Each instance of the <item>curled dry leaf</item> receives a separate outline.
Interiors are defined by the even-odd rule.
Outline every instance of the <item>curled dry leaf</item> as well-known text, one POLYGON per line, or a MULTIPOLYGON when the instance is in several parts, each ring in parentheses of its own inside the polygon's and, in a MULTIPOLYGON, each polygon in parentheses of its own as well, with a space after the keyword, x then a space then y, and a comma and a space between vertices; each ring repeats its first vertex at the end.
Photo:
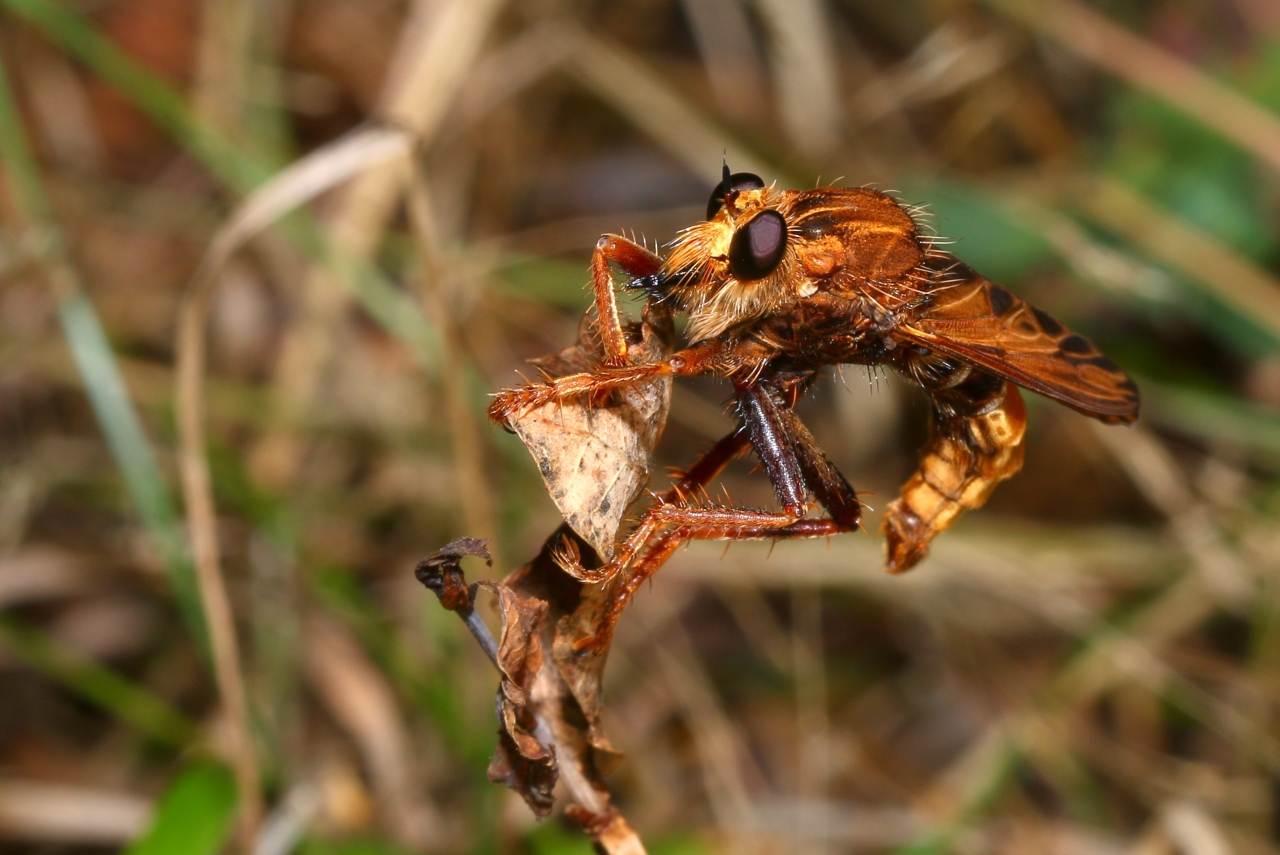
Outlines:
POLYGON ((543 670, 544 660, 541 628, 547 613, 547 603, 520 594, 505 585, 482 581, 480 585, 495 594, 502 619, 502 630, 497 662, 502 675, 496 703, 500 724, 500 740, 488 773, 490 780, 505 784, 520 794, 538 817, 545 817, 552 809, 554 788, 558 774, 555 748, 538 740, 539 721, 533 701, 534 684, 543 670))
MULTIPOLYGON (((671 378, 666 378, 616 392, 609 400, 553 404, 531 411, 511 421, 510 425, 530 452, 538 466, 552 500, 571 527, 601 555, 612 558, 616 536, 626 510, 638 498, 648 482, 652 451, 665 427, 671 396, 671 378)), ((597 319, 589 313, 581 324, 578 343, 556 354, 534 361, 534 365, 550 378, 596 370, 603 355, 597 319)), ((646 310, 643 321, 628 332, 631 359, 641 362, 658 361, 671 353, 674 339, 671 316, 663 311, 646 310)))
POLYGON ((542 702, 554 700, 556 707, 549 721, 553 724, 564 721, 574 723, 569 729, 552 726, 560 742, 573 736, 575 760, 587 770, 587 777, 592 778, 613 768, 621 756, 604 735, 599 722, 602 699, 601 687, 607 647, 588 647, 579 651, 578 641, 595 637, 613 588, 621 578, 602 584, 584 583, 565 573, 553 559, 553 552, 567 541, 579 550, 584 568, 595 569, 603 564, 597 552, 566 523, 552 533, 534 559, 508 576, 503 583, 529 597, 548 603, 548 609, 543 631, 545 649, 550 650, 556 678, 554 685, 543 685, 542 702))
POLYGON ((455 541, 419 562, 414 576, 439 597, 442 606, 461 615, 502 675, 496 701, 500 740, 488 773, 491 780, 505 784, 519 793, 538 817, 545 817, 552 808, 554 786, 558 777, 554 747, 538 740, 539 723, 531 701, 534 685, 544 664, 542 631, 547 611, 547 603, 524 595, 503 584, 482 582, 468 586, 459 562, 466 556, 477 556, 492 564, 484 540, 466 538, 455 541), (474 614, 474 597, 478 586, 494 593, 503 625, 500 642, 495 645, 485 625, 474 614))
POLYGON ((553 786, 561 779, 574 804, 567 810, 608 853, 641 853, 645 851, 623 817, 612 806, 602 777, 621 758, 600 729, 601 681, 607 647, 579 652, 577 642, 594 637, 615 580, 601 585, 586 584, 566 574, 554 561, 553 550, 567 540, 578 549, 588 569, 602 565, 597 552, 566 523, 548 538, 538 555, 500 583, 482 582, 468 587, 458 563, 465 554, 487 557, 482 541, 457 541, 419 563, 418 578, 464 618, 470 616, 474 591, 481 586, 495 595, 503 626, 494 659, 502 675, 497 701, 501 737, 488 775, 518 792, 538 817, 551 812, 553 786))
POLYGON ((461 559, 467 555, 481 558, 492 567, 492 559, 487 549, 487 540, 464 538, 454 541, 421 561, 415 570, 415 576, 421 583, 436 594, 445 609, 465 614, 471 612, 474 598, 474 589, 467 586, 460 565, 461 559))

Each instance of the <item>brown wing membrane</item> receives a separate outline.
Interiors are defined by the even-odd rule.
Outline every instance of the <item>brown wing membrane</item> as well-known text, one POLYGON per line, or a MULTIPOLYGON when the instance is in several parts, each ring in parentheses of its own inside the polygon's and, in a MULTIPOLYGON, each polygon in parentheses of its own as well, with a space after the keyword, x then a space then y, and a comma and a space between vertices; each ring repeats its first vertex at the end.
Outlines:
POLYGON ((1021 300, 960 262, 939 269, 930 301, 918 317, 898 327, 894 334, 930 349, 980 366, 1017 384, 1061 402, 1081 412, 1108 422, 1131 422, 1137 418, 1140 401, 1136 385, 1114 362, 1102 355, 1092 343, 1041 310, 1021 300))

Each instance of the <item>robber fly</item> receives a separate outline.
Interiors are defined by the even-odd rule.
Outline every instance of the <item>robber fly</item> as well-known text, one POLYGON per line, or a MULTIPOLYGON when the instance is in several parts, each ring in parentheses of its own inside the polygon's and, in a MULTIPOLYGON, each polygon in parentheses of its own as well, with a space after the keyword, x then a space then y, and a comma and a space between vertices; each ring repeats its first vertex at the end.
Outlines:
POLYGON ((882 519, 889 572, 905 571, 925 557, 931 541, 966 511, 983 505, 996 485, 1021 469, 1026 416, 1019 385, 1107 423, 1131 423, 1137 416, 1140 401, 1136 385, 1088 340, 937 248, 909 211, 891 197, 876 190, 828 187, 805 191, 777 190, 752 173, 731 173, 727 166, 709 201, 706 219, 682 231, 665 258, 619 236, 604 235, 593 252, 592 277, 604 357, 600 369, 502 391, 491 404, 490 417, 503 423, 550 402, 604 401, 612 390, 669 376, 717 375, 732 382, 740 426, 704 455, 667 495, 657 498, 603 571, 586 571, 571 553, 559 556, 563 567, 584 579, 608 576, 632 565, 653 571, 685 539, 819 538, 859 528, 862 508, 856 494, 793 411, 798 399, 828 365, 888 365, 925 390, 932 407, 932 429, 918 466, 882 519), (618 315, 611 263, 631 278, 627 287, 646 293, 646 313, 686 313, 688 345, 663 360, 636 363, 628 355, 628 335, 618 315), (771 482, 781 511, 767 511, 690 500, 735 457, 753 449, 771 482))

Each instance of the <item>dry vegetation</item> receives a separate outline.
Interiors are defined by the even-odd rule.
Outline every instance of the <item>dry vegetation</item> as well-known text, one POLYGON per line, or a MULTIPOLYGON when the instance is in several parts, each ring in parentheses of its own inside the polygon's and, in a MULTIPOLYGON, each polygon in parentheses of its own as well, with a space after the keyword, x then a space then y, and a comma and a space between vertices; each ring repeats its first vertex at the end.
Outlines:
MULTIPOLYGON (((1043 400, 1032 401, 1027 468, 905 577, 884 576, 876 537, 862 533, 816 543, 693 545, 666 566, 623 618, 607 674, 604 730, 625 756, 608 783, 651 853, 1266 853, 1280 848, 1280 239, 1280 7, 1272 0, 524 0, 0 0, 0 853, 249 853, 587 853, 590 843, 559 815, 537 825, 519 798, 485 779, 494 743, 494 670, 460 623, 413 580, 419 558, 458 536, 489 537, 496 569, 467 564, 471 579, 503 574, 529 558, 560 521, 520 440, 484 423, 486 393, 513 382, 526 361, 572 343, 584 308, 587 255, 601 232, 632 231, 663 242, 700 215, 722 160, 793 187, 833 180, 891 188, 927 204, 957 255, 1086 332, 1139 379, 1146 409, 1137 429, 1106 428, 1043 400)), ((802 406, 819 440, 874 507, 893 497, 925 432, 923 406, 899 380, 848 369, 802 406)), ((730 426, 720 385, 678 382, 658 461, 684 465, 730 426)), ((741 465, 725 479, 735 500, 768 503, 766 479, 741 465)))

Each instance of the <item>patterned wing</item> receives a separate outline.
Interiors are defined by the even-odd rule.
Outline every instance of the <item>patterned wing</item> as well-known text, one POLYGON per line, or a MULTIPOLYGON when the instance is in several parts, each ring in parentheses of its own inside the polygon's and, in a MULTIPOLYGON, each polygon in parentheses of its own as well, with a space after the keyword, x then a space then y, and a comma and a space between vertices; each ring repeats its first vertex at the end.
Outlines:
POLYGON ((1133 422, 1137 417, 1140 401, 1136 385, 1114 362, 1102 355, 1090 341, 1066 328, 1061 322, 958 262, 938 271, 936 288, 918 316, 895 329, 895 337, 977 365, 1026 388, 1059 401, 1083 413, 1108 422, 1133 422))

